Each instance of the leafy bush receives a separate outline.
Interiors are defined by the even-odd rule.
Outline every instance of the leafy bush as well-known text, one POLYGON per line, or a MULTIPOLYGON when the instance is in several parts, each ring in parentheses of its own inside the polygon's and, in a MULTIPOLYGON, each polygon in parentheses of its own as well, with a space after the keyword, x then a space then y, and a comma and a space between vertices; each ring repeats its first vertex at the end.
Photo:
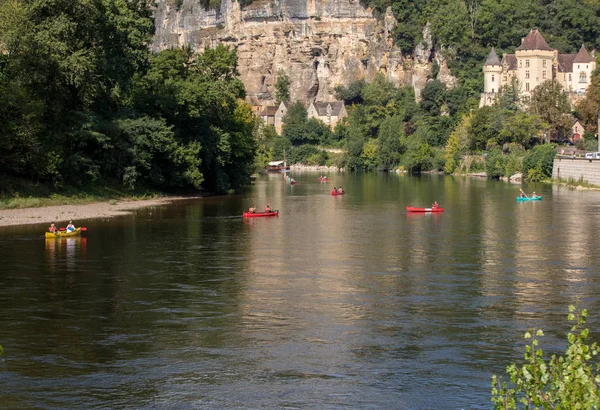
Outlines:
POLYGON ((507 155, 504 167, 504 176, 509 177, 518 173, 522 171, 523 154, 518 152, 512 152, 507 155))
POLYGON ((515 409, 519 408, 530 409, 589 409, 600 408, 600 381, 599 366, 591 363, 592 358, 598 355, 599 350, 596 342, 590 345, 586 344, 586 340, 589 336, 589 330, 585 326, 587 315, 587 310, 582 310, 579 314, 574 306, 569 306, 568 321, 575 322, 567 336, 568 344, 564 357, 553 355, 547 362, 544 358, 543 350, 539 346, 538 338, 544 336, 543 330, 539 329, 535 332, 526 332, 524 336, 526 340, 531 340, 530 344, 525 347, 525 363, 518 366, 514 363, 507 367, 507 373, 510 378, 510 386, 499 377, 492 375, 492 400, 495 409, 515 409))
POLYGON ((486 172, 489 178, 499 178, 505 175, 505 170, 506 158, 499 149, 496 149, 490 152, 489 152, 486 158, 486 172))
POLYGON ((542 180, 547 178, 551 178, 552 174, 553 164, 556 153, 556 144, 545 144, 536 146, 523 160, 523 174, 529 181, 530 175, 537 180, 542 180), (535 170, 531 172, 531 174, 529 170, 535 170))
POLYGON ((300 163, 307 164, 309 157, 317 155, 321 152, 318 148, 314 146, 309 144, 305 144, 297 147, 294 147, 291 151, 289 156, 289 160, 291 164, 300 163))

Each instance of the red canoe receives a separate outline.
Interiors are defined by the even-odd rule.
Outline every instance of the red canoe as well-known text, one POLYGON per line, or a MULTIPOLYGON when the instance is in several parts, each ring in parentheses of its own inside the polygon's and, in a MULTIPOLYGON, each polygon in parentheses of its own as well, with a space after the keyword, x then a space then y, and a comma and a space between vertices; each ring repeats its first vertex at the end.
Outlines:
POLYGON ((318 177, 319 181, 323 182, 327 182, 328 181, 328 177, 324 177, 326 178, 319 178, 318 177))
POLYGON ((343 195, 346 193, 344 192, 341 193, 337 192, 332 192, 334 191, 330 192, 330 193, 332 196, 343 195))
POLYGON ((245 212, 243 213, 243 217, 265 217, 278 216, 278 210, 274 210, 276 211, 266 212, 245 212))
POLYGON ((445 209, 440 207, 436 208, 425 208, 413 207, 407 206, 406 208, 407 212, 443 212, 444 210, 445 209))

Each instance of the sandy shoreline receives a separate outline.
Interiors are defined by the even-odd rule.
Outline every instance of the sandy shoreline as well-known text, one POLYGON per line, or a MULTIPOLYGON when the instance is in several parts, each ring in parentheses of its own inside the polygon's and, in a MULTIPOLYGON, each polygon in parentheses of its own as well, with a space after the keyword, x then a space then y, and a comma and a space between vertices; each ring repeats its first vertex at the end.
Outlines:
POLYGON ((133 211, 144 207, 167 204, 175 200, 190 199, 186 197, 168 197, 164 198, 145 200, 127 200, 119 201, 115 204, 108 201, 82 205, 64 205, 34 208, 0 210, 0 227, 20 225, 36 224, 56 222, 60 226, 66 225, 70 219, 77 225, 85 220, 91 219, 125 215, 129 214, 133 211))

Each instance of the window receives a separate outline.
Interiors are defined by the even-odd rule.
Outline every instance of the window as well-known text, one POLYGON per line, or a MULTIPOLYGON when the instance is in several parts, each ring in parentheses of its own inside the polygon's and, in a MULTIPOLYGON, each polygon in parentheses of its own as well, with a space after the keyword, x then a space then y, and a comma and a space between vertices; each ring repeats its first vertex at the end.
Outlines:
POLYGON ((525 90, 528 91, 529 91, 529 83, 525 83, 525 90))
POLYGON ((530 64, 529 60, 526 60, 525 62, 525 66, 527 69, 530 65, 530 64))
POLYGON ((546 79, 546 71, 543 71, 542 76, 543 79, 546 79))
POLYGON ((495 82, 495 77, 493 73, 491 77, 491 82, 495 82))
POLYGON ((588 69, 588 65, 586 65, 586 69, 588 69))
POLYGON ((579 63, 577 66, 578 70, 580 67, 579 63))
POLYGON ((547 60, 543 60, 542 63, 543 63, 542 66, 544 68, 546 68, 547 60))
POLYGON ((564 81, 566 81, 567 77, 566 72, 564 75, 564 81))
POLYGON ((519 68, 522 68, 522 60, 519 60, 519 68))
POLYGON ((587 81, 587 76, 585 72, 581 72, 579 78, 579 83, 586 83, 587 81))
POLYGON ((525 73, 525 79, 529 79, 530 77, 530 73, 531 72, 527 71, 525 73))
POLYGON ((570 72, 569 76, 569 80, 571 83, 572 79, 572 75, 570 72))
POLYGON ((503 79, 504 83, 508 82, 507 81, 507 76, 504 76, 503 79))
POLYGON ((493 87, 491 90, 491 93, 494 93, 495 91, 495 90, 493 87))

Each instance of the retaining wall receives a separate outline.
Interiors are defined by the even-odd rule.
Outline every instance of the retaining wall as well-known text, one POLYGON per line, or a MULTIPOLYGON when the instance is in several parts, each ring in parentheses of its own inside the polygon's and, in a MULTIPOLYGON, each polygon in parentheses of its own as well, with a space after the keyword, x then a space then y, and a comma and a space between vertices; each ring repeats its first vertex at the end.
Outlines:
POLYGON ((571 178, 576 181, 582 180, 588 183, 595 185, 600 186, 600 159, 570 158, 572 157, 556 157, 554 160, 552 177, 555 179, 561 178, 567 180, 571 178))

